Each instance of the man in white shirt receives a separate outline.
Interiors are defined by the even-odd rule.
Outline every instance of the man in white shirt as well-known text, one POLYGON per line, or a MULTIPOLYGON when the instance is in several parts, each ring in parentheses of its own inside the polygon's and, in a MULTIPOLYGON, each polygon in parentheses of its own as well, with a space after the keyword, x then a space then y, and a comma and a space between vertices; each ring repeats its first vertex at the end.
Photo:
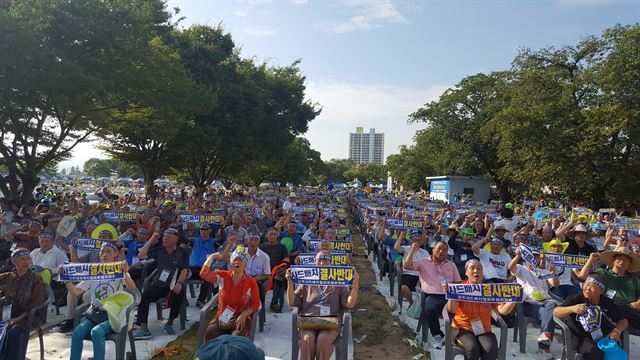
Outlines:
POLYGON ((265 281, 269 279, 271 273, 270 258, 268 254, 259 248, 260 240, 260 234, 256 232, 253 232, 248 235, 247 241, 248 257, 246 264, 245 272, 256 280, 259 290, 261 304, 263 309, 265 305, 265 285, 266 287, 265 281))
POLYGON ((295 201, 297 197, 295 193, 291 192, 289 195, 288 199, 283 203, 282 207, 285 213, 288 214, 290 213, 292 207, 296 205, 295 202, 295 201))
POLYGON ((478 257, 483 268, 485 281, 489 283, 503 283, 507 281, 508 275, 508 265, 512 258, 505 252, 503 252, 503 241, 497 237, 490 240, 490 247, 491 251, 487 251, 482 248, 489 240, 493 231, 493 225, 489 230, 487 236, 481 241, 476 242, 472 247, 472 250, 475 256, 478 257))
POLYGON ((504 237, 509 241, 513 242, 513 234, 517 226, 518 226, 519 220, 513 218, 513 212, 512 208, 504 208, 500 213, 501 219, 497 220, 494 225, 496 227, 503 226, 506 231, 504 237))
POLYGON ((258 282, 266 280, 269 278, 271 272, 269 255, 263 251, 258 247, 260 242, 260 234, 252 232, 247 239, 248 258, 245 270, 248 275, 252 277, 258 282))
POLYGON ((32 260, 32 264, 50 270, 52 274, 57 274, 57 268, 65 263, 68 259, 66 253, 57 247, 53 247, 54 241, 54 234, 46 232, 41 234, 40 234, 38 239, 40 247, 31 251, 30 255, 32 260))

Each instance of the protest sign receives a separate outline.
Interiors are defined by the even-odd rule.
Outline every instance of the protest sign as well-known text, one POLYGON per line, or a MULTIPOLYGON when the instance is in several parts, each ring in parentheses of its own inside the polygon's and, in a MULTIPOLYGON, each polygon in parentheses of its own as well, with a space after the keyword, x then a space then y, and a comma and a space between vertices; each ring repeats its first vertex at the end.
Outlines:
POLYGON ((551 253, 545 252, 544 254, 547 263, 551 264, 557 267, 571 268, 576 269, 582 269, 587 262, 589 258, 588 256, 575 255, 569 254, 563 254, 551 253))
POLYGON ((60 281, 94 281, 105 280, 122 279, 124 275, 122 267, 122 262, 115 262, 111 263, 69 263, 62 265, 62 272, 60 275, 60 281))
POLYGON ((535 256, 534 258, 533 250, 528 246, 522 243, 519 245, 521 252, 521 258, 531 265, 533 270, 540 279, 550 279, 554 277, 554 274, 550 273, 547 269, 540 269, 535 261, 535 256))
POLYGON ((620 223, 622 228, 625 229, 629 230, 636 229, 640 229, 640 218, 620 218, 619 223, 620 223))
POLYGON ((385 227, 396 230, 403 230, 422 229, 424 225, 423 220, 410 219, 398 218, 387 218, 386 220, 385 227))
POLYGON ((137 212, 118 212, 110 211, 105 213, 104 211, 103 216, 107 222, 113 222, 117 223, 122 222, 137 222, 139 216, 137 212))
POLYGON ((183 214, 179 215, 181 218, 183 223, 187 223, 205 224, 203 223, 212 224, 221 224, 224 220, 224 215, 217 213, 213 213, 211 214, 183 214))
POLYGON ((351 229, 346 227, 335 228, 336 231, 336 235, 339 237, 350 237, 351 235, 351 229))
POLYGON ((328 285, 337 286, 351 286, 353 283, 354 268, 349 266, 316 266, 300 265, 291 267, 291 278, 295 285, 319 285, 324 286, 328 285))
MULTIPOLYGON (((335 253, 337 254, 331 254, 331 265, 348 265, 348 254, 341 254, 335 253)), ((312 253, 304 253, 299 255, 300 265, 311 265, 315 264, 316 260, 316 254, 312 253)))
MULTIPOLYGON (((333 253, 348 254, 352 253, 352 245, 351 241, 345 240, 330 240, 331 246, 331 252, 333 253)), ((319 251, 320 247, 321 240, 309 240, 309 250, 315 252, 319 251)))
POLYGON ((449 284, 446 295, 446 300, 455 300, 486 303, 522 302, 523 293, 522 288, 519 284, 515 283, 494 284, 492 283, 482 283, 480 284, 449 284))
POLYGON ((94 252, 99 252, 104 242, 110 242, 115 244, 115 241, 103 240, 97 239, 81 238, 77 239, 73 245, 74 248, 79 251, 94 252))

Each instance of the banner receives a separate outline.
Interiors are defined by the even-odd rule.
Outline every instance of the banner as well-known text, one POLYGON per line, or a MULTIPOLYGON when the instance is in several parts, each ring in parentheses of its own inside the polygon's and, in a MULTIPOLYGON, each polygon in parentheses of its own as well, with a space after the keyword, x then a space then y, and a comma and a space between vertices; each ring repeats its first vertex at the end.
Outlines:
POLYGON ((339 237, 351 237, 351 229, 347 227, 342 227, 340 228, 336 228, 336 235, 339 237))
MULTIPOLYGON (((349 265, 348 258, 348 254, 331 254, 331 265, 349 265)), ((300 265, 314 265, 316 261, 316 254, 312 253, 304 253, 299 255, 300 265)))
POLYGON ((122 267, 122 262, 115 262, 111 263, 69 263, 62 265, 63 272, 60 275, 60 281, 94 281, 105 280, 122 279, 124 275, 122 267))
POLYGON ((187 223, 205 224, 203 223, 212 224, 221 224, 224 220, 223 214, 215 214, 202 214, 201 215, 195 214, 180 214, 183 223, 187 223))
POLYGON ((351 286, 353 283, 354 268, 349 266, 307 266, 309 265, 297 266, 291 266, 291 278, 295 285, 319 285, 324 286, 328 285, 339 286, 351 286))
POLYGON ((104 212, 103 215, 106 221, 109 222, 137 222, 139 216, 137 212, 116 212, 110 211, 108 212, 104 212))
POLYGON ((114 241, 94 239, 85 238, 77 239, 73 246, 76 250, 80 251, 91 252, 99 252, 101 247, 104 242, 114 242, 114 241))
POLYGON ((483 283, 481 284, 449 284, 446 296, 446 300, 456 300, 472 302, 491 303, 517 302, 521 304, 523 296, 522 287, 516 283, 492 284, 494 283, 483 283))
POLYGON ((565 254, 549 253, 545 252, 544 254, 547 263, 559 267, 569 268, 576 269, 582 269, 587 262, 589 258, 588 256, 577 255, 565 254))
POLYGON ((527 262, 533 267, 534 271, 539 271, 539 269, 536 263, 535 262, 535 258, 533 253, 531 249, 526 245, 522 243, 520 243, 519 247, 520 247, 522 259, 527 262))
POLYGON ((522 243, 520 243, 521 256, 523 260, 527 262, 531 265, 533 270, 539 278, 544 280, 553 278, 554 276, 551 272, 545 269, 540 269, 536 263, 534 255, 532 249, 526 245, 522 243))
POLYGON ((635 229, 640 229, 640 218, 620 218, 619 221, 622 225, 621 227, 628 230, 635 229))
MULTIPOLYGON (((330 241, 331 245, 331 253, 349 254, 353 253, 352 252, 352 245, 351 241, 341 240, 334 240, 330 241)), ((315 252, 319 251, 320 247, 321 240, 309 240, 309 250, 315 252)))
POLYGON ((385 226, 392 229, 397 230, 401 230, 422 229, 424 225, 423 220, 410 219, 398 218, 387 218, 386 221, 385 226))

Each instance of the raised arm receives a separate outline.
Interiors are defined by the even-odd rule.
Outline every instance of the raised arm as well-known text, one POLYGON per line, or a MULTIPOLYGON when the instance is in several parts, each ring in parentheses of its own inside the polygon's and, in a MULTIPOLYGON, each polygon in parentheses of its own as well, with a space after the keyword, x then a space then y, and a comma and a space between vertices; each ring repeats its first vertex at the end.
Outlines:
POLYGON ((576 273, 577 276, 580 280, 585 281, 588 276, 591 272, 592 266, 595 265, 600 258, 600 254, 596 252, 592 253, 591 253, 588 260, 580 271, 576 273))
POLYGON ((358 272, 357 272, 354 267, 354 276, 353 285, 347 300, 347 304, 346 305, 348 309, 352 309, 354 308, 356 304, 359 291, 359 276, 358 272))
POLYGON ((401 254, 405 253, 404 252, 404 250, 401 245, 404 240, 405 236, 405 231, 402 231, 399 236, 394 245, 394 250, 401 254))
POLYGON ((405 258, 403 265, 404 268, 408 270, 414 270, 413 265, 413 258, 415 253, 419 248, 419 244, 417 243, 413 243, 410 248, 409 252, 405 258))
POLYGON ((517 246, 515 251, 515 255, 511 260, 509 263, 508 268, 511 273, 511 274, 516 275, 517 271, 517 265, 519 261, 521 258, 521 250, 519 246, 517 246))
POLYGON ((155 232, 140 250, 138 255, 139 259, 144 260, 148 259, 148 252, 153 243, 155 243, 160 237, 161 236, 159 232, 155 232))

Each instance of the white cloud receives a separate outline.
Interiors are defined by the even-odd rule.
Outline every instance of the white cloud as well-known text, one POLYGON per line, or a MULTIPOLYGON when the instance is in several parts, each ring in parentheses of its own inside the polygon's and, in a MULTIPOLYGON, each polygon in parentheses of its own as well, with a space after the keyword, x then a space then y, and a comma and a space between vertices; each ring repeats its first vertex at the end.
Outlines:
POLYGON ((277 33, 277 29, 269 28, 261 28, 249 27, 244 30, 244 33, 252 37, 266 37, 274 35, 277 33))
MULTIPOLYGON (((372 128, 385 133, 385 148, 384 157, 398 152, 399 145, 411 145, 416 131, 425 128, 425 123, 407 124, 408 115, 416 111, 426 103, 437 99, 451 85, 434 86, 424 89, 416 89, 382 85, 364 85, 333 81, 307 83, 307 98, 322 105, 322 112, 310 125, 309 130, 305 135, 315 150, 320 151, 323 160, 348 157, 349 132, 355 132, 355 127, 362 126, 367 131, 372 128)), ((60 169, 76 165, 82 167, 85 161, 92 157, 106 158, 96 147, 97 143, 87 143, 77 146, 73 153, 73 158, 61 164, 60 169)))
POLYGON ((396 24, 407 23, 408 21, 394 5, 390 0, 371 1, 369 0, 356 0, 346 3, 349 5, 357 8, 356 14, 352 16, 349 20, 335 24, 329 29, 329 32, 338 33, 342 33, 354 31, 364 31, 379 27, 388 24, 396 24))
POLYGON ((290 0, 291 3, 294 4, 298 5, 303 4, 307 4, 308 2, 308 0, 290 0))
POLYGON ((416 111, 426 103, 437 99, 449 86, 435 86, 425 89, 414 89, 380 85, 362 85, 339 82, 310 82, 307 87, 307 98, 322 105, 322 112, 310 125, 309 132, 305 135, 314 149, 320 151, 323 159, 328 160, 332 158, 348 158, 348 150, 349 132, 355 132, 355 127, 362 126, 367 131, 371 128, 375 128, 377 132, 385 132, 385 157, 398 151, 399 145, 410 145, 417 130, 425 128, 425 124, 407 124, 408 115, 416 111))

